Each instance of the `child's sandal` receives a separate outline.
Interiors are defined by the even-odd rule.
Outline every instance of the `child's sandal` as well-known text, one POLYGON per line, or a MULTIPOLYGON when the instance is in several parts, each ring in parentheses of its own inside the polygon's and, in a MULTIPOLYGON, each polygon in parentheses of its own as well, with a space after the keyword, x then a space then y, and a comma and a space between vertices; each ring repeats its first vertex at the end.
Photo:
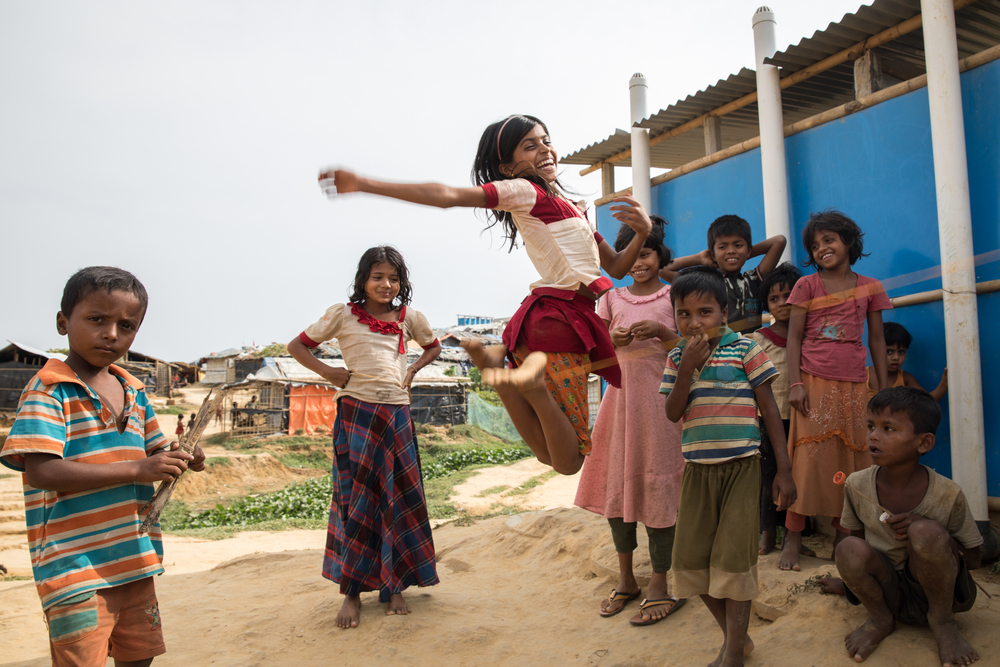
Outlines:
POLYGON ((610 617, 616 615, 622 611, 628 602, 638 598, 641 593, 641 588, 633 593, 621 593, 613 588, 608 597, 608 606, 599 610, 599 614, 603 617, 610 617), (621 601, 620 606, 613 607, 614 603, 621 601))

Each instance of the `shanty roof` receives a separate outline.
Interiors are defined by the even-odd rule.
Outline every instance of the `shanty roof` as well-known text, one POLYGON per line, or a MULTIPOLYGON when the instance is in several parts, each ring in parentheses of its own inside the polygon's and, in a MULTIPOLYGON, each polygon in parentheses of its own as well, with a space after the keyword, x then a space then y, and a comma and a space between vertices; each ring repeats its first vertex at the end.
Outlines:
POLYGON ((20 351, 20 352, 46 359, 52 359, 65 360, 67 355, 60 353, 53 353, 40 350, 9 340, 8 341, 9 345, 0 350, 0 362, 7 360, 13 360, 15 351, 20 351))
MULTIPOLYGON (((781 67, 782 79, 921 13, 919 0, 874 0, 870 4, 819 31, 769 58, 764 62, 781 67)), ((737 73, 663 109, 638 123, 638 127, 649 128, 652 139, 714 110, 756 91, 756 72, 745 68, 737 73)), ((853 60, 849 60, 782 90, 782 105, 785 125, 791 124, 854 99, 853 60)), ((1000 0, 977 0, 956 11, 959 57, 966 57, 1000 43, 1000 0)), ((906 80, 925 73, 922 29, 918 29, 872 49, 879 56, 884 74, 899 80, 906 80)), ((706 155, 704 132, 694 129, 651 146, 651 167, 672 169, 706 155)), ((759 135, 758 106, 754 102, 721 116, 722 147, 727 147, 759 135)), ((630 134, 618 129, 614 135, 563 157, 560 162, 568 164, 593 165, 630 149, 630 134)), ((614 162, 619 166, 631 166, 630 157, 614 162)))

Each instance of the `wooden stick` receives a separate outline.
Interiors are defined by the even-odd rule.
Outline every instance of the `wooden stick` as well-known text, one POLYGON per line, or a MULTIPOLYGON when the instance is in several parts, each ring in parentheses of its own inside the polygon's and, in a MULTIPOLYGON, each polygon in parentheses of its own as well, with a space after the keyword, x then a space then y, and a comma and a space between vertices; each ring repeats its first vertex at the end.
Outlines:
MULTIPOLYGON (((216 408, 223 400, 226 392, 220 391, 213 399, 212 394, 213 389, 206 398, 195 418, 195 426, 189 433, 183 434, 178 438, 180 450, 192 454, 203 433, 214 416, 216 408)), ((140 532, 146 532, 158 521, 163 509, 168 502, 179 476, 169 481, 161 482, 153 497, 139 510, 139 514, 147 514, 140 528, 140 532)))

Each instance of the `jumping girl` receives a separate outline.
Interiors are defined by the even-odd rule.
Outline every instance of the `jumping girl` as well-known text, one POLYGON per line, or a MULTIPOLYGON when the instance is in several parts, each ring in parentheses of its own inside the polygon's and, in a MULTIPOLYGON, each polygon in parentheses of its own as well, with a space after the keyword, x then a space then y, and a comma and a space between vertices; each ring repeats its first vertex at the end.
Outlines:
POLYGON ((382 246, 366 250, 359 263, 349 303, 332 305, 321 318, 288 344, 288 351, 299 363, 341 388, 337 394, 337 412, 333 430, 335 457, 333 471, 334 485, 323 571, 323 576, 340 584, 340 590, 346 597, 335 623, 342 628, 355 628, 360 621, 361 592, 378 590, 388 615, 410 613, 401 591, 412 585, 430 586, 438 583, 434 550, 421 479, 417 448, 410 415, 408 390, 417 371, 438 357, 442 349, 424 315, 408 307, 412 290, 403 258, 394 247, 382 246), (338 340, 347 368, 333 368, 314 357, 310 350, 332 337, 338 340), (413 365, 406 366, 406 341, 413 339, 425 349, 413 365))
POLYGON ((482 369, 483 381, 495 387, 521 436, 540 461, 567 475, 578 471, 590 449, 587 379, 591 369, 617 388, 621 379, 607 327, 594 312, 595 299, 613 285, 601 272, 602 268, 615 278, 623 278, 635 262, 651 228, 649 217, 640 204, 630 197, 617 198, 618 206, 611 207, 614 217, 636 230, 635 238, 620 252, 595 233, 578 207, 566 197, 557 178, 557 156, 544 123, 532 116, 514 115, 488 126, 481 137, 472 173, 476 187, 458 188, 435 184, 410 184, 379 182, 342 170, 320 173, 321 182, 333 178, 338 193, 365 192, 441 208, 466 207, 490 209, 491 226, 500 223, 512 250, 519 233, 540 278, 504 330, 503 345, 487 349, 476 343, 463 343, 475 364, 482 369), (504 369, 504 357, 508 355, 512 369, 504 369))
MULTIPOLYGON (((609 328, 622 371, 622 388, 609 387, 602 401, 593 432, 594 450, 584 464, 574 504, 607 518, 618 557, 619 581, 598 611, 604 618, 618 614, 628 602, 639 597, 640 589, 633 571, 633 553, 637 546, 637 522, 643 522, 647 533, 652 571, 646 598, 640 605, 640 612, 630 619, 631 625, 653 625, 680 607, 685 600, 669 596, 667 584, 684 464, 681 448, 681 426, 666 418, 665 396, 659 393, 668 348, 663 344, 677 338, 669 287, 661 282, 657 272, 671 262, 671 251, 663 244, 665 220, 652 215, 653 228, 630 272, 634 283, 604 293, 596 311, 609 328)), ((619 251, 630 244, 636 232, 623 224, 614 245, 619 251)))
POLYGON ((800 491, 797 501, 788 509, 779 568, 798 571, 801 536, 807 516, 832 516, 837 533, 834 548, 847 535, 838 525, 843 503, 843 489, 832 481, 838 470, 848 475, 872 465, 867 445, 867 391, 866 352, 861 338, 867 320, 868 344, 879 388, 887 387, 887 361, 881 311, 892 307, 880 281, 854 273, 851 267, 863 255, 863 233, 856 223, 838 211, 831 210, 812 215, 803 232, 803 245, 809 259, 803 264, 815 266, 818 272, 798 280, 786 302, 792 305, 786 349, 790 384, 789 401, 792 407, 788 444, 794 482, 800 491))

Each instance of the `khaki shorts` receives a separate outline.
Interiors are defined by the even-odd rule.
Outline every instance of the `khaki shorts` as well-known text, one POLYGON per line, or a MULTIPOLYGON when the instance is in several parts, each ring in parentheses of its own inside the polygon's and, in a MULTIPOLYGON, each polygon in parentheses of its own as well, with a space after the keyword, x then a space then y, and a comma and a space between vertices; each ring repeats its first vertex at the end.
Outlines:
POLYGON ((53 667, 64 667, 90 665, 104 667, 108 656, 121 661, 143 660, 165 653, 165 648, 157 600, 152 576, 137 581, 96 591, 84 599, 76 598, 67 603, 56 605, 45 611, 46 621, 50 637, 50 649, 53 667))

